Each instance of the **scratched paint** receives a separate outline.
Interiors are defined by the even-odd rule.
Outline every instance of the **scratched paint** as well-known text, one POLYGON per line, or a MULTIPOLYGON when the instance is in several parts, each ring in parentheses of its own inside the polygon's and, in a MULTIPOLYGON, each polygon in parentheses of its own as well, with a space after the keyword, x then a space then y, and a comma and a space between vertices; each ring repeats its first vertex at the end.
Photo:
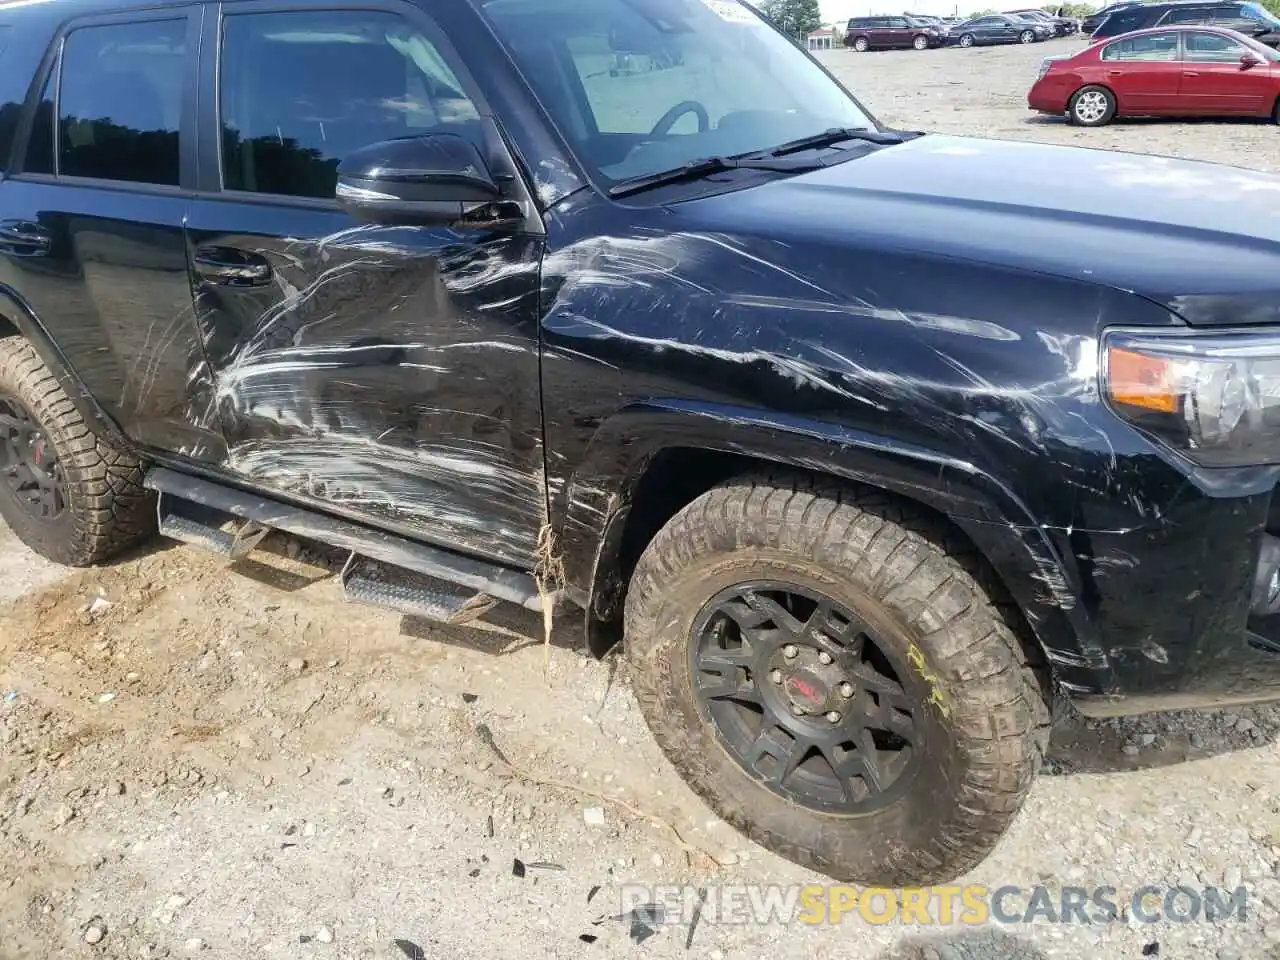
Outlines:
POLYGON ((201 243, 222 243, 260 257, 271 266, 271 283, 258 287, 203 286, 197 303, 197 318, 212 374, 211 404, 199 419, 222 424, 228 444, 227 469, 244 480, 372 518, 449 546, 514 564, 530 563, 546 516, 535 317, 540 240, 512 236, 481 244, 454 232, 351 226, 338 214, 302 215, 284 240, 212 232, 198 235, 201 243))

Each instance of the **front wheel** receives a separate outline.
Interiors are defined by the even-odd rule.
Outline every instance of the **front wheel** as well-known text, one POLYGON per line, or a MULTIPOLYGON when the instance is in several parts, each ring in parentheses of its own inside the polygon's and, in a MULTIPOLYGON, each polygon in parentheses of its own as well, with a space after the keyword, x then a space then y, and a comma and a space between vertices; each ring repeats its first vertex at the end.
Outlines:
POLYGON ((975 39, 973 35, 969 34, 963 34, 959 40, 959 45, 966 48, 971 47, 975 44, 975 39))
POLYGON ((1024 30, 1019 36, 1020 43, 1027 44, 1034 42, 1036 38, 1034 32, 1030 30, 1024 30))
POLYGON ((1068 119, 1074 124, 1087 127, 1093 127, 1105 125, 1113 119, 1116 111, 1116 101, 1113 93, 1105 87, 1097 86, 1086 86, 1077 91, 1072 97, 1068 106, 1068 119))
POLYGON ((928 48, 929 44, 928 38, 922 35, 918 35, 913 40, 912 45, 915 50, 920 51, 926 50, 928 48))
POLYGON ((1046 745, 1049 717, 1045 686, 1014 628, 983 583, 987 575, 975 555, 942 527, 885 495, 781 478, 736 479, 703 495, 677 514, 648 545, 634 573, 626 603, 626 646, 635 668, 634 688, 648 724, 663 752, 695 791, 726 821, 772 852, 837 879, 893 887, 948 882, 985 860, 1021 807, 1046 745))

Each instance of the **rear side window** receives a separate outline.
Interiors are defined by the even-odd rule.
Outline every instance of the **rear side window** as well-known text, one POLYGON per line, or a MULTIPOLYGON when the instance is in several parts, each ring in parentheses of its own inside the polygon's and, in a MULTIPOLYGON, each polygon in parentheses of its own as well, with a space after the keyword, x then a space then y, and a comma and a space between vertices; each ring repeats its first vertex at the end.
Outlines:
POLYGON ((35 65, 44 53, 43 37, 39 38, 40 42, 39 50, 29 34, 25 39, 28 47, 24 50, 24 43, 15 40, 13 25, 0 25, 0 174, 8 165, 35 65))
POLYGON ((53 175, 55 171, 54 152, 54 88, 57 74, 51 74, 46 81, 33 118, 31 131, 27 144, 26 158, 22 166, 24 172, 53 175))
POLYGON ((398 15, 372 11, 300 11, 296 12, 230 15, 223 21, 221 98, 223 185, 228 190, 333 199, 339 162, 354 150, 383 141, 422 134, 442 126, 477 141, 476 108, 435 43, 398 15))
POLYGON ((1172 61, 1177 59, 1177 35, 1173 33, 1147 35, 1120 40, 1112 43, 1103 49, 1101 59, 1111 61, 1172 61))
POLYGON ((1203 32, 1188 32, 1185 37, 1186 51, 1186 60, 1196 62, 1213 62, 1234 63, 1250 51, 1222 35, 1203 32))
POLYGON ((1124 10, 1111 15, 1106 20, 1103 26, 1107 32, 1114 35, 1139 28, 1145 21, 1147 17, 1146 11, 1140 10, 1124 10))
POLYGON ((1187 7, 1171 9, 1162 23, 1169 24, 1193 24, 1205 22, 1209 18, 1210 10, 1203 7, 1187 7))
POLYGON ((170 20, 77 28, 67 36, 63 48, 58 109, 58 175, 174 186, 179 185, 179 131, 186 50, 186 21, 170 20))

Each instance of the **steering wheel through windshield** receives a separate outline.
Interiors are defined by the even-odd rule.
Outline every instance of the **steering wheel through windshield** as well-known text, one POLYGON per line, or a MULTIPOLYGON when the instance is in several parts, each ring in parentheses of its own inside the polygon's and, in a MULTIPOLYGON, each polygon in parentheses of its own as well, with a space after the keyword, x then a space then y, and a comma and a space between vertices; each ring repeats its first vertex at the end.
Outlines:
POLYGON ((677 121, 687 113, 693 113, 697 117, 699 133, 706 133, 710 127, 710 121, 708 113, 703 105, 695 101, 682 101, 671 108, 659 119, 651 131, 651 136, 666 136, 677 121))

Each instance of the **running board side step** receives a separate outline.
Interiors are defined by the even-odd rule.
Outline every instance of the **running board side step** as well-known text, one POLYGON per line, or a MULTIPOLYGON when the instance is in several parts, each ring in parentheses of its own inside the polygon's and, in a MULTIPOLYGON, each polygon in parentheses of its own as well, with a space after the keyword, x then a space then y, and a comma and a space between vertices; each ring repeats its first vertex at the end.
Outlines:
POLYGON ((144 477, 144 485, 156 492, 160 534, 236 559, 249 554, 271 530, 278 530, 350 552, 342 577, 343 590, 351 601, 388 606, 408 614, 455 623, 466 622, 484 613, 498 599, 540 612, 544 603, 536 582, 530 574, 428 545, 389 533, 162 467, 152 467, 144 477), (357 561, 363 559, 417 574, 412 583, 369 577, 357 570, 357 561), (206 521, 210 512, 243 520, 234 534, 206 521))

